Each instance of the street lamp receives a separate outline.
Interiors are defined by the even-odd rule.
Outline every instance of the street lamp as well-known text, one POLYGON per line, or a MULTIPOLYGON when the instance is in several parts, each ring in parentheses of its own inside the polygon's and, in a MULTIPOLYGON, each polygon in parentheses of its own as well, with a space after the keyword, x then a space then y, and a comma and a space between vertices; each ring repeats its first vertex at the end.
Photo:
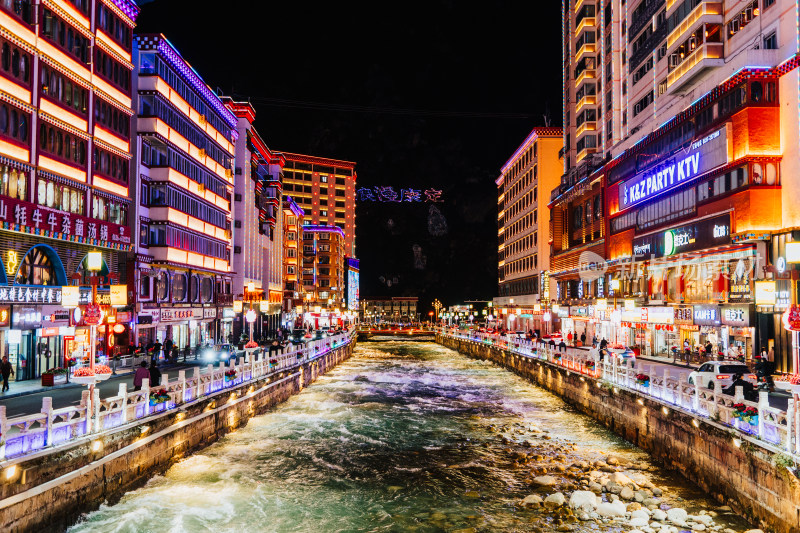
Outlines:
MULTIPOLYGON (((92 313, 87 311, 87 317, 97 311, 97 307, 96 300, 98 279, 96 275, 102 268, 102 254, 98 251, 92 251, 87 254, 86 264, 87 268, 93 274, 90 278, 92 289, 92 302, 91 300, 92 313)), ((96 351, 96 345, 97 325, 90 322, 90 337, 91 341, 90 350, 90 368, 94 374, 96 351)))

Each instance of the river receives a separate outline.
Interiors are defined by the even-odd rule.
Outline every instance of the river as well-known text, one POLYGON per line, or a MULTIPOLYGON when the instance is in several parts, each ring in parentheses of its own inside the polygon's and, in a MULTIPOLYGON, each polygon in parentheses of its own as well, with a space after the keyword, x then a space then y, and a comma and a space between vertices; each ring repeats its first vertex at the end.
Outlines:
MULTIPOLYGON (((708 513, 708 530, 742 531, 750 528, 683 479, 655 467, 647 455, 567 406, 557 397, 490 363, 469 359, 436 344, 394 341, 358 344, 353 357, 286 402, 204 450, 185 459, 117 501, 83 517, 70 532, 137 532, 261 531, 321 533, 359 531, 624 531, 630 529, 625 519, 605 520, 593 513, 521 506, 520 500, 533 493, 544 497, 561 490, 566 496, 619 469, 636 481, 644 496, 658 495, 650 509, 680 507, 691 513, 708 513), (548 473, 560 481, 553 487, 537 485, 532 479, 548 473)), ((674 531, 690 528, 671 526, 674 531)))

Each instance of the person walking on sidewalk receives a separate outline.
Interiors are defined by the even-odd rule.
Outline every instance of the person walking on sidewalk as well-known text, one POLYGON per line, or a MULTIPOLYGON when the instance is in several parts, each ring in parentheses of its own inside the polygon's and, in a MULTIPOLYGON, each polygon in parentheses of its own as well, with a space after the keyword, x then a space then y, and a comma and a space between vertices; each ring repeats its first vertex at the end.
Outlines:
POLYGON ((133 382, 134 387, 134 391, 141 390, 142 386, 142 382, 144 378, 150 379, 150 373, 147 367, 147 361, 142 361, 139 368, 136 371, 133 382))
POLYGON ((161 385, 161 373, 156 362, 150 365, 149 373, 150 381, 150 385, 154 387, 161 385))
POLYGON ((0 365, 0 372, 2 375, 3 383, 2 388, 2 392, 9 390, 9 379, 10 375, 15 375, 11 364, 9 361, 8 356, 4 356, 0 365))

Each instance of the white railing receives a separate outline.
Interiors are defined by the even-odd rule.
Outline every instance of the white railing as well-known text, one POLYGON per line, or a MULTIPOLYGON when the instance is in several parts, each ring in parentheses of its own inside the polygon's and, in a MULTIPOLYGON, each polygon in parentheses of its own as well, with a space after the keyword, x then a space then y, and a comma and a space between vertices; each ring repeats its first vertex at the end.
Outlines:
POLYGON ((735 396, 722 394, 720 383, 716 382, 713 389, 704 388, 697 382, 690 384, 688 378, 689 371, 677 368, 667 364, 645 364, 639 361, 637 370, 620 363, 620 359, 612 354, 600 362, 599 354, 588 350, 569 347, 562 348, 521 338, 504 338, 496 335, 439 328, 438 333, 450 337, 498 347, 519 356, 547 362, 553 365, 560 366, 595 380, 600 387, 604 382, 610 386, 623 388, 662 403, 664 407, 679 408, 697 417, 704 418, 729 427, 742 436, 751 437, 756 444, 766 443, 794 456, 795 461, 800 461, 800 397, 796 391, 788 401, 788 407, 786 411, 770 406, 768 393, 760 390, 758 400, 754 402, 744 399, 741 387, 736 387, 735 396), (756 414, 747 420, 734 414, 746 408, 752 408, 756 414), (646 376, 647 380, 636 380, 639 375, 646 376))
POLYGON ((95 387, 93 402, 89 402, 89 391, 84 389, 80 405, 53 409, 51 397, 43 398, 41 412, 6 419, 6 406, 0 406, 0 460, 20 457, 85 437, 94 437, 135 420, 139 420, 173 410, 217 393, 269 375, 290 370, 349 343, 355 335, 354 329, 348 332, 292 347, 290 351, 270 354, 268 349, 262 350, 258 357, 249 352, 231 361, 229 365, 222 363, 217 367, 209 364, 204 370, 196 366, 189 377, 184 369, 172 380, 166 372, 162 376, 162 385, 150 386, 148 379, 144 379, 141 390, 128 392, 128 383, 120 383, 117 395, 101 398, 95 387), (163 401, 155 396, 163 390, 163 401))

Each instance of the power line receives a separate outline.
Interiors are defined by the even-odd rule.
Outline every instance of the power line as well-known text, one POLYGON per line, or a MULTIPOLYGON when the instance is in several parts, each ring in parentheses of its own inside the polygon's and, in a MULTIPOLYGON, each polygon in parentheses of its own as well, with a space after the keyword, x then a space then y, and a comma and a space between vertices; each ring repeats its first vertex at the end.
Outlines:
POLYGON ((246 99, 251 102, 269 106, 331 111, 412 116, 420 116, 454 118, 482 118, 505 119, 529 119, 534 115, 527 113, 503 113, 491 112, 457 111, 427 110, 355 105, 351 104, 340 104, 265 97, 253 97, 234 93, 233 97, 246 99))

